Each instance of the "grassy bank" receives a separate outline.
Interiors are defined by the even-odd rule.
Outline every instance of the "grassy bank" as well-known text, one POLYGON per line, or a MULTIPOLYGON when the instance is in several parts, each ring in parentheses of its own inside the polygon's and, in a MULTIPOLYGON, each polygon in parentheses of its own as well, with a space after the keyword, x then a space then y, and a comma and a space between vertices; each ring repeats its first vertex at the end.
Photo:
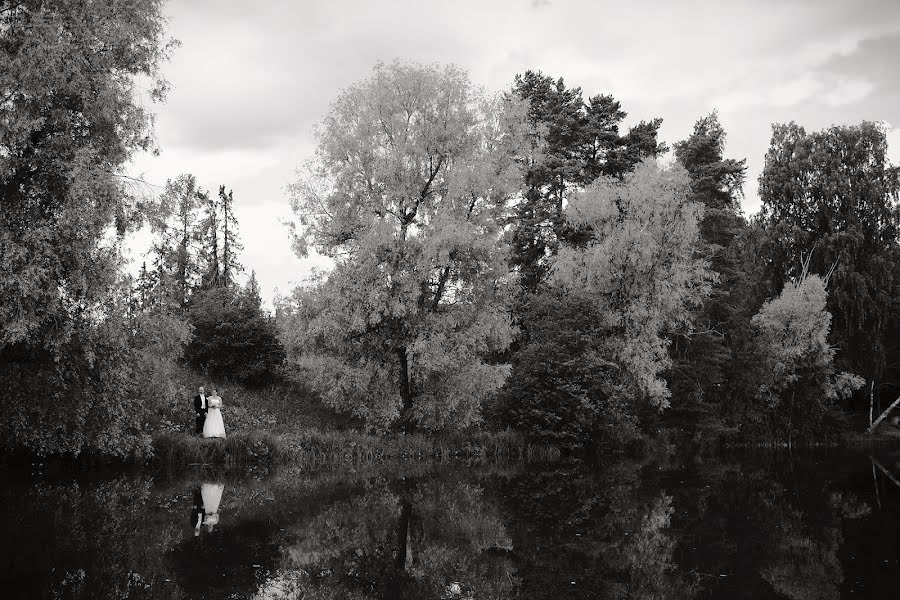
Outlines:
POLYGON ((273 464, 297 464, 312 468, 332 466, 356 466, 397 462, 420 463, 424 462, 447 463, 455 462, 546 461, 554 460, 560 456, 559 450, 551 446, 530 444, 521 435, 511 432, 479 432, 441 436, 429 436, 418 434, 381 437, 352 432, 306 430, 298 433, 273 433, 258 431, 232 434, 225 439, 205 439, 183 433, 167 432, 155 436, 153 443, 153 463, 160 466, 175 467, 196 464, 216 464, 233 465, 266 463, 273 464))

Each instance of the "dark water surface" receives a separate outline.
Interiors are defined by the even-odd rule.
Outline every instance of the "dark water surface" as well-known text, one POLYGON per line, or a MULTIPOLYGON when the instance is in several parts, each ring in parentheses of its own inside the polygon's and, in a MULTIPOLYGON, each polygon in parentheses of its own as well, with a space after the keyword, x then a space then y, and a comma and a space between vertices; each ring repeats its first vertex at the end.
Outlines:
POLYGON ((672 456, 589 465, 580 463, 393 469, 308 473, 290 467, 268 472, 231 473, 200 468, 177 476, 156 472, 72 472, 71 468, 35 465, 32 469, 0 472, 0 598, 251 598, 268 599, 403 598, 418 599, 487 598, 793 599, 900 598, 900 456, 830 451, 814 453, 679 459, 672 456))

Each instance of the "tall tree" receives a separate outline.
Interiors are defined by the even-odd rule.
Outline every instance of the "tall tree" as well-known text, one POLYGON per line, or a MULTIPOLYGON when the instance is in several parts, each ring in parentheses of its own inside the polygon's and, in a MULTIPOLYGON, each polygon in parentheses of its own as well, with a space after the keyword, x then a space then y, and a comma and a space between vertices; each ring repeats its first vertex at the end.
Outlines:
POLYGON ((550 260, 562 241, 576 241, 581 238, 580 233, 569 226, 562 214, 568 194, 585 186, 600 176, 621 177, 643 158, 665 151, 665 146, 656 142, 661 119, 641 123, 620 135, 620 124, 627 114, 611 95, 598 95, 583 101, 581 88, 566 88, 562 78, 556 80, 539 72, 527 71, 524 75, 516 75, 513 93, 529 103, 528 118, 534 130, 532 142, 537 152, 526 168, 524 198, 517 204, 512 241, 512 263, 520 272, 522 287, 533 292, 546 276, 550 260))
POLYGON ((139 79, 154 85, 153 98, 161 98, 166 87, 158 68, 167 53, 161 0, 126 0, 114 3, 29 0, 3 3, 0 13, 0 292, 0 386, 3 390, 0 445, 39 452, 77 454, 86 451, 124 455, 142 445, 140 411, 124 411, 121 400, 128 387, 129 352, 123 333, 124 295, 116 283, 119 258, 117 243, 107 241, 111 230, 123 235, 138 219, 138 201, 130 196, 121 176, 123 167, 135 151, 149 148, 151 115, 136 94, 139 79))
POLYGON ((151 225, 158 238, 153 248, 172 275, 176 292, 175 302, 182 310, 187 307, 191 291, 198 283, 200 272, 197 250, 200 222, 199 211, 200 191, 193 175, 181 174, 176 179, 167 181, 165 189, 160 199, 159 205, 151 218, 151 225))
POLYGON ((855 126, 836 126, 812 134, 794 123, 773 126, 773 134, 760 182, 763 220, 773 237, 775 248, 772 277, 775 285, 780 286, 787 275, 796 275, 799 265, 809 263, 811 273, 829 274, 828 308, 833 317, 832 342, 837 348, 837 360, 840 368, 862 375, 871 382, 884 376, 888 333, 900 294, 900 283, 895 266, 900 259, 900 212, 897 207, 900 190, 900 169, 888 162, 885 127, 874 123, 864 122, 855 126))
POLYGON ((243 268, 236 258, 243 247, 239 240, 238 223, 233 211, 233 191, 229 190, 226 195, 225 186, 221 185, 219 190, 220 210, 220 218, 222 226, 222 284, 227 287, 234 285, 236 276, 243 268))
POLYGON ((745 172, 745 160, 728 159, 724 157, 726 134, 714 112, 696 121, 691 136, 674 145, 676 157, 691 177, 691 200, 704 206, 704 214, 700 224, 703 253, 709 258, 711 270, 717 275, 717 283, 697 316, 697 329, 689 336, 675 337, 673 348, 674 365, 670 377, 674 389, 679 395, 707 399, 720 391, 724 378, 724 368, 730 361, 729 339, 733 329, 748 324, 752 312, 746 314, 741 309, 749 298, 733 293, 743 273, 736 254, 728 248, 747 226, 741 214, 739 205, 745 172))
POLYGON ((222 283, 222 272, 220 260, 219 230, 221 225, 220 216, 220 203, 206 191, 198 191, 199 200, 204 210, 204 216, 200 223, 200 232, 202 247, 201 254, 202 268, 201 287, 206 290, 221 287, 222 283))
POLYGON ((299 247, 309 244, 334 259, 335 266, 311 293, 302 295, 301 309, 307 310, 300 358, 328 402, 367 418, 371 427, 383 427, 401 415, 402 423, 436 429, 466 426, 479 420, 481 401, 500 387, 509 367, 488 362, 485 355, 506 348, 514 334, 503 298, 508 271, 501 233, 509 202, 519 188, 522 111, 513 99, 489 98, 473 87, 465 73, 456 68, 395 63, 376 66, 372 77, 342 92, 319 129, 318 167, 310 180, 293 186, 293 205, 303 225, 299 247))

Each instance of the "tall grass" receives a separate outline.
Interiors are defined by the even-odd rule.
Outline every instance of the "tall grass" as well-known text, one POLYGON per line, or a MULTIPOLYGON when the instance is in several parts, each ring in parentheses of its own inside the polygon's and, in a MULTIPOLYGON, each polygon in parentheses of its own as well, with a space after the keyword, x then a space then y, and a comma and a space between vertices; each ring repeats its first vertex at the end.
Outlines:
POLYGON ((401 462, 415 463, 494 462, 514 461, 539 462, 556 460, 561 453, 553 446, 528 443, 522 435, 512 432, 478 432, 462 434, 431 436, 418 434, 381 437, 350 431, 346 432, 307 430, 298 433, 277 435, 259 431, 229 435, 226 439, 206 439, 181 433, 167 432, 157 435, 153 441, 153 463, 164 466, 185 466, 193 464, 217 464, 232 465, 265 463, 286 464, 298 464, 311 469, 342 465, 355 466, 401 462))

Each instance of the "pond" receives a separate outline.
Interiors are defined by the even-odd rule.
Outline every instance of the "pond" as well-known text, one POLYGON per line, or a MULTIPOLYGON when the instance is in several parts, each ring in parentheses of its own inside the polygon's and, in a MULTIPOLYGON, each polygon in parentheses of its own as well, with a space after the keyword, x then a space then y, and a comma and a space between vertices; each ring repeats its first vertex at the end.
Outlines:
POLYGON ((805 454, 771 453, 752 456, 666 456, 592 463, 515 464, 362 469, 311 473, 295 468, 234 473, 199 467, 187 473, 81 471, 64 466, 42 465, 1 473, 0 588, 1 598, 246 598, 265 599, 408 598, 412 599, 499 598, 774 599, 900 598, 900 466, 897 455, 832 450, 805 454))

